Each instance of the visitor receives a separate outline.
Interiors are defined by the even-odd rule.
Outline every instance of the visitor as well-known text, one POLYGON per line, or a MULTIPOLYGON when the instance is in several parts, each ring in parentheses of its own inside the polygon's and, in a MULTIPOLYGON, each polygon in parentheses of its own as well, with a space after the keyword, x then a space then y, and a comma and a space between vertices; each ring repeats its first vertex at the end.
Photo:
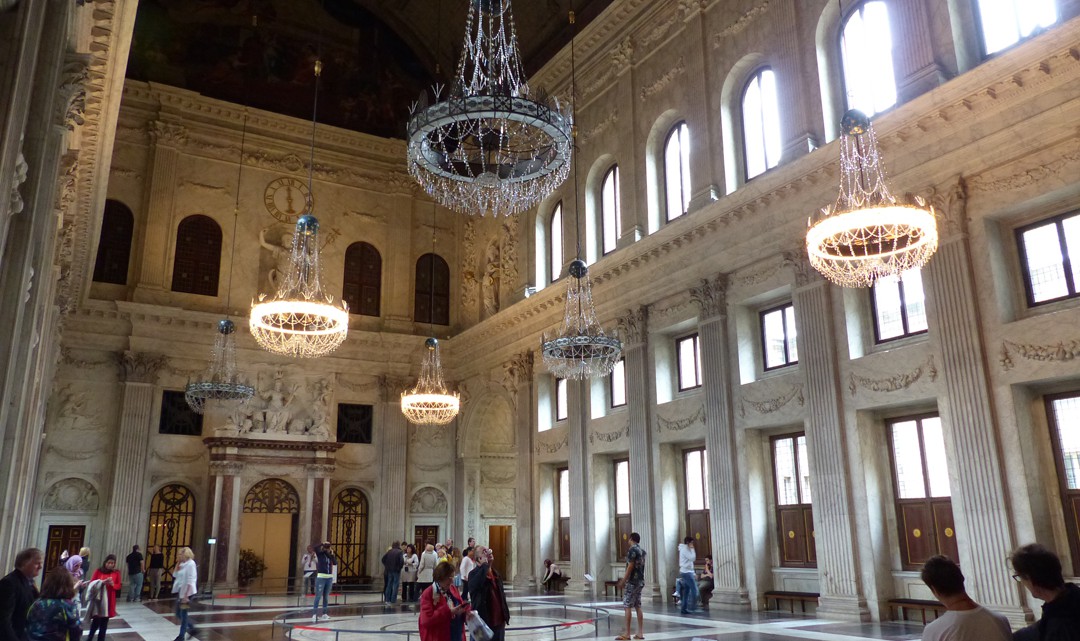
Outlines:
POLYGON ((1038 622, 1014 633, 1015 641, 1080 641, 1080 587, 1064 581, 1060 559, 1054 552, 1039 544, 1027 544, 1012 553, 1010 561, 1014 571, 1013 578, 1027 588, 1034 597, 1043 601, 1042 616, 1038 622))
POLYGON ((407 543, 403 557, 403 567, 401 571, 402 597, 403 602, 415 602, 417 597, 416 586, 419 562, 419 558, 416 553, 415 546, 407 543))
POLYGON ((629 535, 630 546, 628 550, 626 567, 624 575, 618 582, 624 593, 623 603, 625 614, 625 633, 615 638, 619 640, 631 640, 632 611, 636 610, 638 625, 638 635, 633 638, 644 639, 644 619, 641 604, 641 596, 644 584, 645 572, 645 559, 647 554, 640 546, 640 535, 634 532, 629 535))
POLYGON ((91 620, 88 635, 88 641, 93 641, 96 632, 98 634, 98 641, 105 641, 109 620, 116 616, 116 603, 122 588, 122 581, 121 574, 116 568, 117 560, 115 555, 110 554, 105 557, 102 566, 93 572, 88 589, 88 605, 84 618, 91 620))
POLYGON ((317 556, 313 545, 308 545, 305 553, 302 558, 303 589, 305 594, 314 594, 317 569, 317 556))
POLYGON ((150 581, 150 599, 156 599, 160 597, 161 580, 165 565, 165 558, 160 547, 156 545, 151 548, 151 552, 149 558, 149 565, 147 569, 147 574, 150 581))
POLYGON ((468 602, 468 591, 467 587, 470 573, 476 566, 474 558, 474 547, 469 546, 465 549, 460 563, 458 567, 458 571, 457 576, 462 586, 462 595, 468 602))
POLYGON ((420 597, 419 631, 421 641, 464 641, 465 619, 470 607, 453 583, 455 569, 451 563, 439 563, 433 571, 433 584, 424 590, 420 597))
POLYGON ((1008 620, 1003 616, 983 608, 966 593, 964 576, 956 563, 947 557, 939 555, 926 560, 921 571, 921 579, 946 609, 945 613, 925 626, 922 636, 923 641, 1009 641, 1012 635, 1008 620))
POLYGON ((78 553, 69 557, 63 566, 70 572, 79 586, 78 591, 80 602, 85 606, 85 592, 88 581, 83 581, 89 568, 88 561, 90 554, 90 548, 83 546, 78 553))
POLYGON ((708 603, 715 588, 715 583, 712 556, 706 556, 704 568, 700 574, 697 583, 702 607, 707 608, 708 603))
POLYGON ((432 544, 428 543, 420 557, 418 568, 417 585, 417 589, 423 591, 433 583, 433 571, 438 564, 438 560, 432 544))
POLYGON ((474 550, 477 566, 471 573, 468 585, 471 606, 494 633, 491 641, 504 641, 505 629, 510 620, 510 614, 506 599, 502 578, 492 566, 493 552, 483 546, 479 546, 474 550))
POLYGON ((330 542, 325 542, 320 545, 315 546, 317 566, 316 570, 315 593, 312 614, 312 622, 325 621, 330 619, 328 612, 330 592, 334 576, 333 572, 336 561, 330 542), (323 612, 319 616, 318 611, 320 598, 323 604, 323 612))
POLYGON ((127 556, 125 560, 127 567, 130 584, 127 600, 129 602, 141 601, 141 597, 144 578, 144 558, 140 551, 138 545, 134 545, 131 553, 127 556))
POLYGON ((192 550, 188 547, 183 547, 177 553, 177 563, 173 571, 172 593, 177 595, 175 610, 176 615, 180 622, 180 629, 179 634, 174 641, 183 641, 188 634, 194 636, 196 630, 189 620, 189 611, 191 600, 197 595, 197 570, 192 550))
POLYGON ((0 580, 0 641, 27 641, 27 611, 39 595, 34 583, 34 579, 39 573, 43 565, 44 555, 39 548, 28 548, 19 552, 15 557, 14 570, 0 580))
POLYGON ((462 582, 459 573, 459 569, 463 559, 462 553, 460 549, 452 546, 449 553, 450 555, 450 561, 455 568, 455 572, 453 578, 453 585, 460 590, 462 587, 462 582))
POLYGON ((556 589, 562 576, 559 567, 550 559, 545 559, 544 563, 545 569, 545 575, 542 582, 545 590, 549 592, 556 589))
POLYGON ((78 608, 74 601, 76 594, 76 582, 65 567, 56 567, 47 573, 42 582, 40 598, 33 603, 26 615, 29 641, 78 641, 82 635, 81 623, 78 608))
POLYGON ((384 568, 384 573, 387 579, 386 588, 384 592, 384 601, 387 605, 396 603, 398 589, 401 577, 401 572, 404 565, 403 554, 401 550, 399 541, 394 541, 390 549, 383 556, 381 561, 384 568))
POLYGON ((697 610, 698 592, 694 566, 696 562, 696 554, 694 538, 688 535, 678 547, 679 575, 680 585, 679 593, 681 614, 695 614, 697 610))

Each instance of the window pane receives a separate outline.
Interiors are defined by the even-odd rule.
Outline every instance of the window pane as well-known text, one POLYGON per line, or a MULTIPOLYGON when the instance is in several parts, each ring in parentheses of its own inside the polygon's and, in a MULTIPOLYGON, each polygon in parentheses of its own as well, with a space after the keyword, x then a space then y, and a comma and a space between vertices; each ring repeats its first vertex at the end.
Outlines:
POLYGON ((949 483, 947 461, 941 421, 938 417, 922 419, 923 437, 930 493, 930 497, 951 497, 951 492, 949 483))
POLYGON ((697 450, 693 451, 688 451, 685 456, 686 478, 686 498, 687 510, 701 510, 705 509, 705 503, 703 491, 702 464, 702 451, 697 450))
POLYGON ((760 81, 760 76, 756 76, 747 85, 743 98, 743 119, 746 178, 750 179, 766 171, 766 155, 763 134, 764 127, 760 81))
POLYGON ((1060 446, 1067 489, 1072 490, 1080 489, 1080 397, 1056 399, 1052 402, 1054 425, 1060 446))
POLYGON ((904 331, 900 290, 900 282, 896 275, 877 279, 872 288, 879 341, 898 337, 903 335, 904 331))
POLYGON ((609 253, 615 249, 618 241, 620 224, 618 167, 614 166, 605 177, 602 186, 602 199, 603 253, 609 253))
POLYGON ((789 305, 784 310, 785 328, 788 354, 787 363, 795 363, 798 361, 797 334, 793 306, 789 305))
POLYGON ((890 424, 891 429, 898 498, 903 499, 926 498, 925 487, 922 465, 921 449, 919 444, 917 422, 913 420, 890 424))
POLYGON ((805 436, 799 436, 796 440, 800 484, 800 488, 802 493, 801 499, 803 504, 812 504, 812 499, 809 478, 810 478, 809 463, 807 452, 807 444, 805 436))
POLYGON ((569 476, 568 469, 563 469, 558 472, 559 476, 559 518, 570 517, 570 499, 569 476))
POLYGON ((766 162, 768 168, 774 168, 779 163, 782 147, 778 99, 775 74, 772 70, 763 70, 761 76, 762 119, 766 162))
POLYGON ((699 367, 697 363, 697 336, 696 335, 680 339, 677 343, 677 350, 679 381, 679 389, 683 390, 696 387, 700 384, 699 373, 699 367))
POLYGON ((685 212, 689 204, 690 195, 689 186, 689 148, 688 129, 686 123, 680 123, 669 135, 665 150, 665 160, 664 164, 666 201, 666 220, 671 220, 680 216, 685 212))
POLYGON ((624 460, 616 462, 615 469, 615 480, 616 514, 630 514, 630 492, 629 465, 628 461, 624 460))
POLYGON ((979 0, 979 11, 985 50, 988 55, 1002 50, 1031 35, 1036 29, 1048 27, 1057 21, 1057 10, 1055 0, 979 0))
POLYGON ((701 450, 702 464, 703 489, 704 499, 704 506, 706 510, 710 509, 709 485, 707 481, 708 475, 708 463, 707 450, 701 450))
POLYGON ((627 404, 626 403, 625 361, 620 359, 615 365, 612 371, 610 382, 611 386, 611 407, 617 407, 627 404))
POLYGON ((799 504, 797 471, 796 467, 794 441, 791 437, 774 441, 774 458, 776 490, 778 506, 799 504))
POLYGON ((683 123, 680 128, 680 156, 682 183, 683 205, 683 213, 687 210, 689 206, 691 197, 690 165, 690 139, 687 125, 683 123))
POLYGON ((1080 215, 1063 219, 1061 223, 1066 243, 1066 250, 1067 256, 1070 262, 1070 269, 1073 280, 1075 291, 1076 283, 1080 283, 1080 215))
POLYGON ((556 421, 565 420, 568 416, 568 384, 566 379, 556 379, 556 421))
POLYGON ((892 53, 892 37, 888 13, 885 2, 875 0, 862 4, 848 19, 843 29, 841 43, 842 61, 848 108, 860 109, 869 117, 893 106, 897 98, 892 53))
POLYGON ((563 241, 562 218, 562 203, 560 202, 556 207, 552 215, 549 232, 550 246, 550 281, 553 282, 560 277, 563 264, 563 241))
POLYGON ((921 278, 921 270, 913 269, 901 274, 907 320, 907 333, 914 333, 926 331, 928 327, 925 305, 925 295, 921 278))
POLYGON ((1028 277, 1031 288, 1033 302, 1039 302, 1067 296, 1069 293, 1064 271, 1057 223, 1049 223, 1024 231, 1021 236, 1024 247, 1028 277))

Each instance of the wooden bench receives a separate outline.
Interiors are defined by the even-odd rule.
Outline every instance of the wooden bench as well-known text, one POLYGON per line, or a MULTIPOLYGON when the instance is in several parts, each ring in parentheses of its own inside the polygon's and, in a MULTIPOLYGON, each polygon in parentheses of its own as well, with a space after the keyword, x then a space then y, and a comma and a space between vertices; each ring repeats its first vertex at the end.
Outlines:
POLYGON ((604 594, 606 598, 608 592, 608 588, 612 588, 617 599, 620 595, 620 591, 619 582, 616 580, 609 580, 604 582, 604 594))
POLYGON ((932 612, 934 617, 928 620, 934 621, 939 615, 944 613, 946 609, 940 602, 933 600, 926 600, 902 598, 891 599, 887 602, 890 612, 890 620, 907 621, 915 619, 909 619, 907 612, 912 611, 919 611, 921 616, 921 621, 924 625, 928 622, 927 613, 932 612), (895 617, 893 614, 894 610, 896 613, 895 617))
POLYGON ((802 613, 806 613, 806 603, 817 603, 819 597, 819 593, 786 591, 769 591, 764 593, 765 609, 768 610, 770 601, 776 601, 776 609, 779 609, 779 605, 781 601, 788 601, 790 612, 794 614, 794 606, 796 602, 800 603, 802 613))

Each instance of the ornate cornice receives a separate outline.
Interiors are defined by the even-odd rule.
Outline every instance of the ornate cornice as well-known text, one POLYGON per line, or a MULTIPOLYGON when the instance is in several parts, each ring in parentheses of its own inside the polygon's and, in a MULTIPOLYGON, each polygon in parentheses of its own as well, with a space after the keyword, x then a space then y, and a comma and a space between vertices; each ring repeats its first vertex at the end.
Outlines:
POLYGON ((303 451, 310 452, 314 451, 335 452, 344 447, 344 443, 305 440, 301 441, 289 441, 265 439, 253 439, 230 437, 209 437, 202 440, 209 449, 229 448, 252 449, 264 449, 286 451, 303 451))

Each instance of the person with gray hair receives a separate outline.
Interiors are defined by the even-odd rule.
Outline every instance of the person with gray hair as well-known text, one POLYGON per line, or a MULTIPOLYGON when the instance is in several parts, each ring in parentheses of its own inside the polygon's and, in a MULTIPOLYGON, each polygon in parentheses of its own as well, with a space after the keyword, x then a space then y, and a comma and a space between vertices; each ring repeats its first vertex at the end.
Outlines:
POLYGON ((28 548, 19 552, 15 557, 14 570, 0 580, 0 641, 28 641, 27 622, 27 611, 39 595, 33 580, 40 572, 43 566, 44 554, 39 548, 28 548))
POLYGON ((477 566, 471 573, 468 582, 468 588, 472 607, 494 633, 491 641, 502 641, 505 637, 505 629, 510 620, 510 613, 506 599, 502 578, 492 566, 493 551, 481 545, 474 550, 477 566))

